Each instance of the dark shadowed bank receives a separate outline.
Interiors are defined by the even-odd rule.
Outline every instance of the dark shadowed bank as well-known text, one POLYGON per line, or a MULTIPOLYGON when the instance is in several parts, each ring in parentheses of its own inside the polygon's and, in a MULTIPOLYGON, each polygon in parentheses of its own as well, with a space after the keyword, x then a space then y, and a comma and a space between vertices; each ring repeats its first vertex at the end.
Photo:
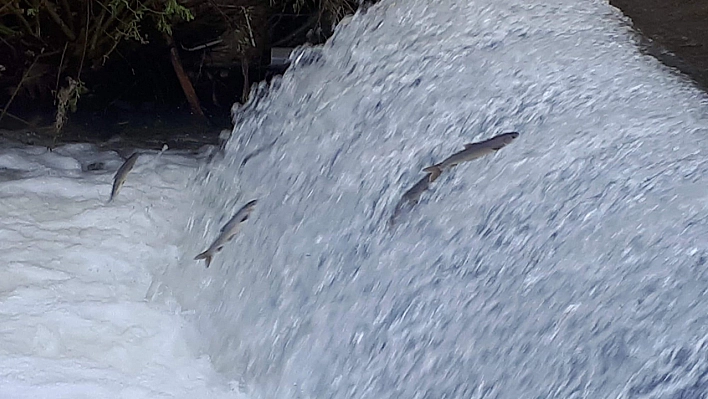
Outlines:
MULTIPOLYGON (((644 39, 643 50, 655 57, 665 64, 678 70, 688 76, 703 90, 708 90, 708 0, 609 0, 610 4, 620 9, 632 22, 634 28, 644 39)), ((139 120, 133 120, 129 127, 124 120, 113 120, 108 116, 83 120, 80 115, 72 116, 72 129, 59 136, 49 135, 36 129, 0 130, 0 137, 29 144, 52 146, 73 142, 93 142, 107 149, 136 148, 134 147, 159 149, 166 143, 172 148, 197 149, 206 144, 217 144, 218 131, 225 127, 208 127, 196 124, 190 119, 183 116, 162 115, 155 111, 148 112, 139 120)))
POLYGON ((634 28, 650 41, 652 45, 647 47, 648 52, 658 58, 667 65, 678 69, 689 76, 704 90, 708 89, 708 1, 704 0, 610 0, 610 4, 620 9, 632 20, 634 28))

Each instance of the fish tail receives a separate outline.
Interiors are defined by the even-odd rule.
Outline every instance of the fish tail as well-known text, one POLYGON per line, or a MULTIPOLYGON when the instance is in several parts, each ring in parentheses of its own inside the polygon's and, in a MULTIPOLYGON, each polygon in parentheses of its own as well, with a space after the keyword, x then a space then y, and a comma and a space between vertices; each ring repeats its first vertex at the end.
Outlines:
POLYGON ((197 255, 194 259, 195 260, 199 260, 204 259, 206 263, 206 268, 208 268, 212 259, 212 254, 207 250, 197 255))
POLYGON ((123 183, 124 182, 116 181, 113 185, 109 200, 109 202, 111 202, 116 198, 122 187, 123 183))
POLYGON ((438 165, 432 165, 434 166, 427 167, 423 169, 423 171, 429 173, 429 177, 428 178, 431 183, 433 182, 441 175, 442 171, 441 167, 438 165))

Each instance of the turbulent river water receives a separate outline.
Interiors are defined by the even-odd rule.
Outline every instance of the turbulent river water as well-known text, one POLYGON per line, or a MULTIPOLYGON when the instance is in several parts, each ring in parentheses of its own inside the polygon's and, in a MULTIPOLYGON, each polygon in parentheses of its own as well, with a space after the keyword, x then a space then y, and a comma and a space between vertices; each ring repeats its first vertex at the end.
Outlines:
POLYGON ((191 188, 195 202, 185 211, 184 257, 157 277, 195 321, 200 336, 194 338, 222 373, 241 382, 243 390, 255 398, 697 398, 708 393, 708 111, 706 97, 686 80, 643 53, 620 12, 600 0, 383 1, 341 25, 325 47, 299 50, 287 75, 255 94, 258 99, 236 114, 233 138, 191 188), (424 176, 421 170, 472 143, 510 130, 521 136, 496 154, 447 170, 393 227, 386 224, 402 194, 424 176), (191 259, 211 242, 231 215, 250 199, 259 199, 254 213, 208 268, 191 259))

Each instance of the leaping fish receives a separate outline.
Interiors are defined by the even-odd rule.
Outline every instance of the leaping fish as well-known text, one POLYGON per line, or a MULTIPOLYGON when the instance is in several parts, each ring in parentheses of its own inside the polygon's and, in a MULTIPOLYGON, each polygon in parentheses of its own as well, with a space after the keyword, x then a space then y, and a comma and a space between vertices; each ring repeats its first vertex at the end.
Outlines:
POLYGON ((418 203, 422 194, 429 188, 430 184, 433 180, 429 176, 425 176, 407 191, 403 195, 401 199, 395 207, 393 214, 389 220, 389 226, 393 226, 404 211, 409 210, 418 203))
POLYGON ((464 150, 456 153, 447 158, 440 163, 423 169, 423 171, 429 173, 429 181, 432 182, 436 180, 444 170, 448 169, 461 163, 473 160, 497 151, 509 144, 520 135, 516 132, 508 132, 477 143, 469 143, 464 145, 464 150))
POLYGON ((221 229, 219 235, 207 250, 197 255, 194 260, 204 259, 206 263, 206 267, 209 267, 212 257, 223 248, 224 245, 233 238, 238 231, 240 224, 246 221, 253 210, 258 200, 252 200, 242 207, 221 229))
POLYGON ((127 176, 130 171, 134 166, 139 156, 139 153, 135 152, 123 163, 117 171, 114 177, 114 181, 112 191, 108 202, 110 202, 116 197, 126 180, 127 176))

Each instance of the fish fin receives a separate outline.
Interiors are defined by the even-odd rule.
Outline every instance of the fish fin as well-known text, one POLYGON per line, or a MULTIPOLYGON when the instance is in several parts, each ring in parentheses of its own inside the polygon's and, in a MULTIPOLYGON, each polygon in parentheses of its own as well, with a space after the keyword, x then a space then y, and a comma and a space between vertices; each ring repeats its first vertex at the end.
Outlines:
POLYGON ((472 143, 467 143, 465 144, 464 145, 464 149, 468 149, 474 146, 476 144, 472 143))
POLYGON ((428 178, 431 183, 435 181, 441 174, 442 173, 442 169, 437 165, 432 165, 434 166, 427 167, 423 169, 423 171, 429 173, 429 177, 428 178))
POLYGON ((206 263, 206 268, 208 268, 212 259, 212 254, 210 254, 208 250, 197 255, 194 259, 195 260, 199 260, 204 259, 206 263))

